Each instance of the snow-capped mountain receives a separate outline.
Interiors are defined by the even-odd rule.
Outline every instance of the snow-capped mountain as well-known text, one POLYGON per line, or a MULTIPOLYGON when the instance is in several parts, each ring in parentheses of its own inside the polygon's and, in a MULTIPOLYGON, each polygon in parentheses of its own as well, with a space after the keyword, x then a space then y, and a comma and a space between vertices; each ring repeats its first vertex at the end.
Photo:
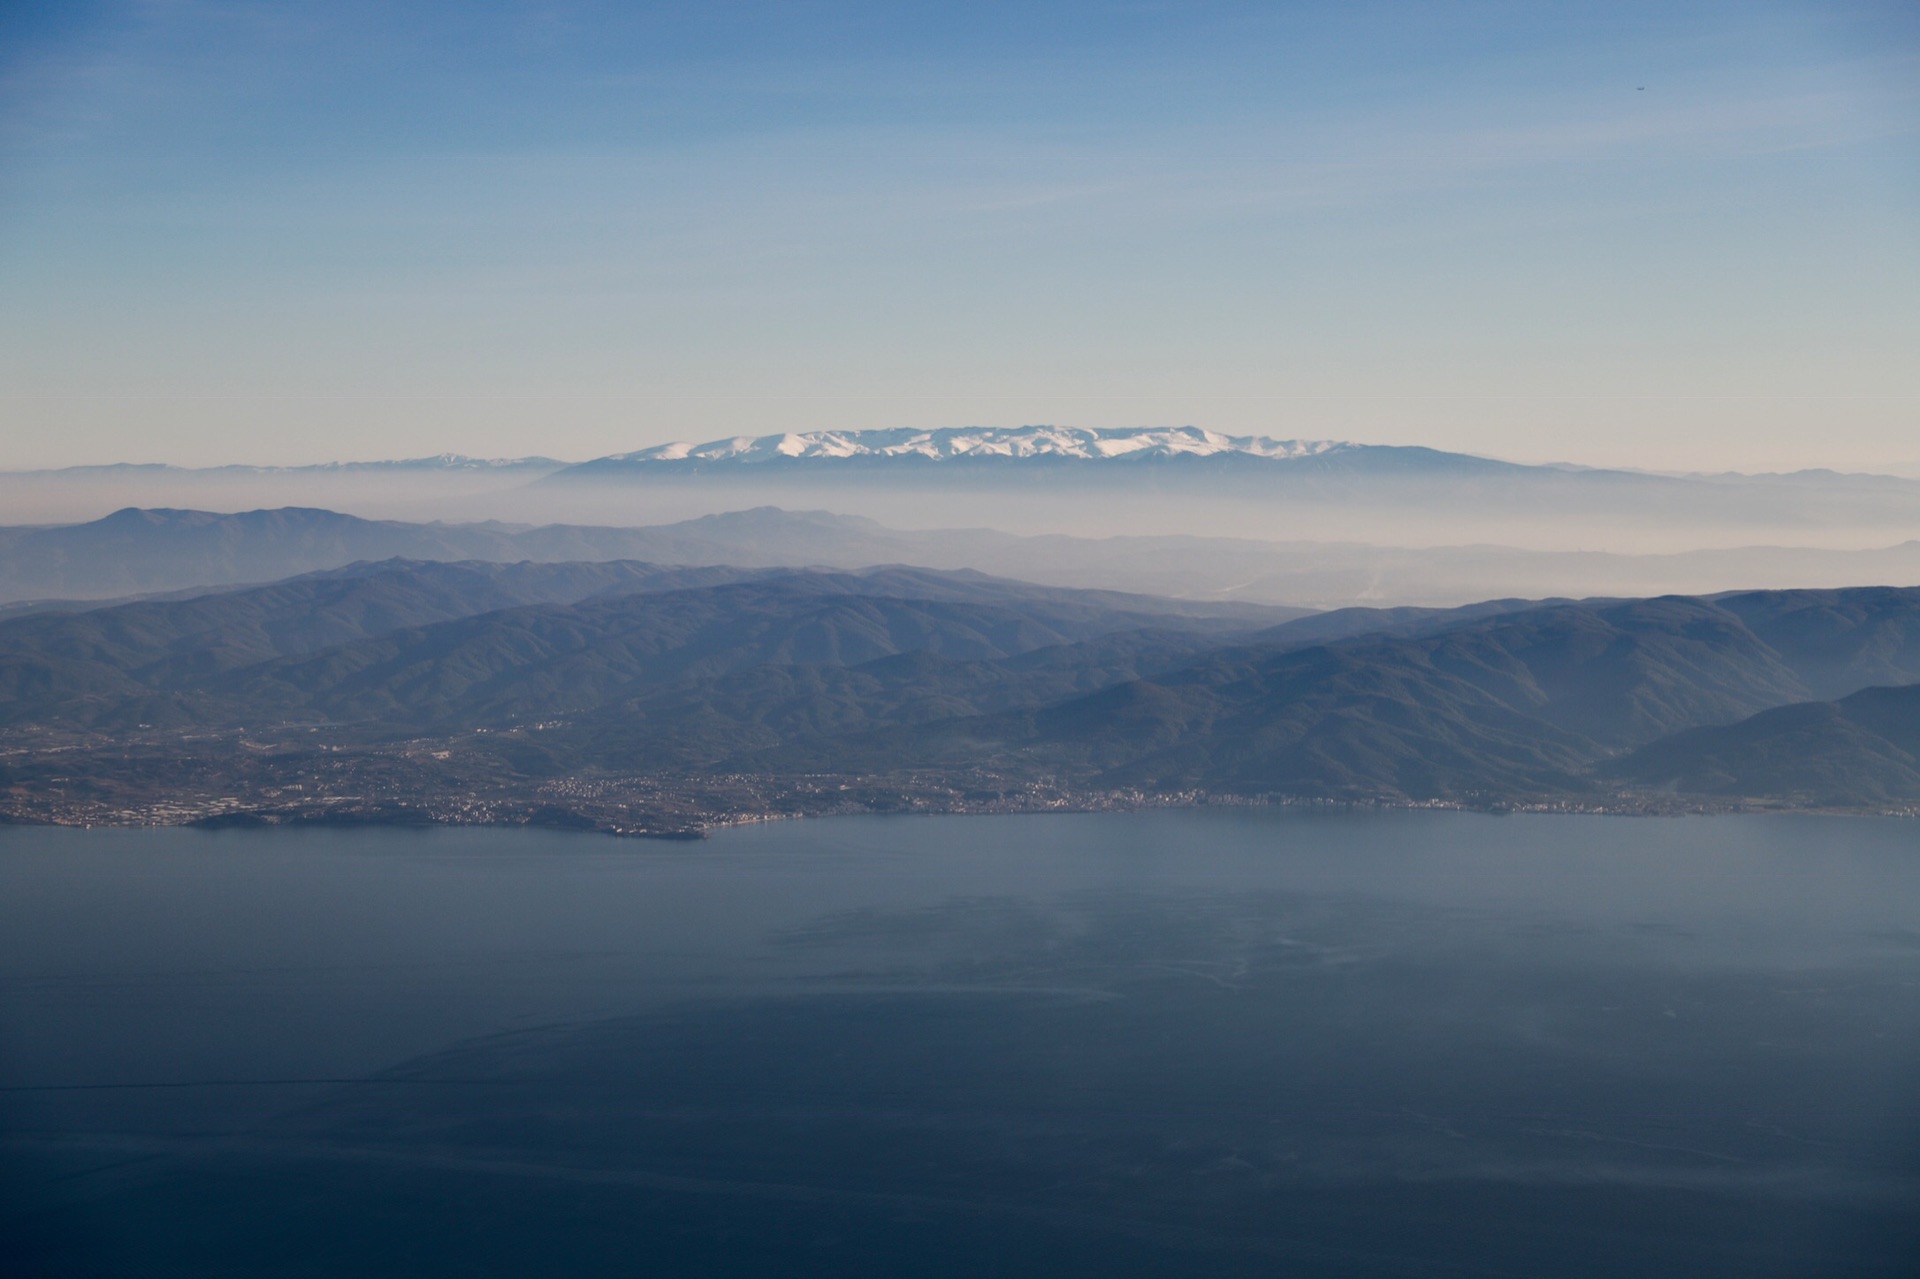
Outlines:
POLYGON ((673 443, 606 458, 602 462, 627 464, 705 462, 749 463, 782 460, 877 458, 922 458, 931 460, 1044 458, 1080 460, 1151 459, 1237 455, 1280 461, 1315 456, 1357 447, 1337 441, 1279 440, 1261 436, 1232 436, 1191 426, 1118 429, 1025 426, 1014 428, 895 429, 790 433, 753 437, 743 436, 701 443, 673 443))

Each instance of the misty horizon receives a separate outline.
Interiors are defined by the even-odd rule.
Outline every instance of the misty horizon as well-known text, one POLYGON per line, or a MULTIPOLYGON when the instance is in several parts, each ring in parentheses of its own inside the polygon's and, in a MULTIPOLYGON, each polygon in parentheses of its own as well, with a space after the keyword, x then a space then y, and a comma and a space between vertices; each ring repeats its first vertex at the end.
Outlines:
MULTIPOLYGON (((799 437, 962 433, 1055 430, 1110 436, 1146 435, 1182 431, 1222 434, 1199 425, 1099 427, 1027 423, 1000 426, 978 424, 736 433, 703 439, 685 438, 663 440, 631 450, 561 456, 544 453, 511 453, 483 456, 447 450, 419 455, 305 457, 268 461, 252 456, 193 462, 152 456, 126 456, 45 466, 0 468, 0 474, 36 474, 107 469, 141 468, 189 471, 277 471, 420 465, 491 467, 572 466, 638 452, 656 452, 680 448, 691 450, 719 444, 770 441, 799 437)), ((1601 462, 1560 455, 1535 457, 1460 450, 1438 450, 1475 458, 1533 467, 1616 471, 1678 478, 1723 475, 1776 476, 1826 472, 1920 478, 1920 458, 1889 459, 1852 468, 1815 461, 1789 470, 1744 469, 1730 461, 1687 468, 1666 468, 1601 462)), ((1386 448, 1430 446, 1385 443, 1377 440, 1292 437, 1258 434, 1248 437, 1268 443, 1386 448)))
MULTIPOLYGON (((1865 552, 1901 546, 1920 530, 1920 479, 1819 470, 1785 474, 1665 473, 1522 464, 1430 449, 1224 435, 1188 427, 1097 431, 1049 427, 794 433, 685 442, 571 463, 552 458, 486 459, 451 457, 293 467, 183 468, 129 465, 0 474, 0 490, 19 525, 83 523, 131 506, 226 511, 306 506, 378 519, 645 527, 767 506, 867 518, 904 530, 994 529, 1023 536, 1118 537, 1131 534, 1419 549, 1500 547, 1539 552, 1651 555, 1773 547, 1865 552)), ((1751 571, 1724 587, 1769 584, 1751 571)))

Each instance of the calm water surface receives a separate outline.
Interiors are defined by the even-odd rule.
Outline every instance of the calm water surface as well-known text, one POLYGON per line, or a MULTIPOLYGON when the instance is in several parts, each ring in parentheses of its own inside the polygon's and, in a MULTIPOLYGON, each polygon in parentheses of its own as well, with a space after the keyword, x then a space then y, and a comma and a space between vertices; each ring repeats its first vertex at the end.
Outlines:
POLYGON ((1903 1276, 1920 1273, 1920 824, 1848 819, 1633 819, 1203 811, 1050 817, 853 819, 752 828, 686 847, 537 832, 0 830, 0 1268, 10 1275, 724 1275, 1903 1276))

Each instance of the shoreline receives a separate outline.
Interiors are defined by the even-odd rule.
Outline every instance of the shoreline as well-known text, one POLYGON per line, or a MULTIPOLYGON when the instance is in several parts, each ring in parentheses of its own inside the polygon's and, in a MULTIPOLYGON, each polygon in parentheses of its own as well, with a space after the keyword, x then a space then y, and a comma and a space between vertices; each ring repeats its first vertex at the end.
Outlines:
POLYGON ((1548 815, 1659 818, 1779 815, 1918 819, 1920 807, 1835 806, 1697 797, 1612 796, 1605 800, 1550 799, 1481 803, 1454 800, 1194 793, 1054 792, 1042 802, 929 802, 925 797, 889 804, 846 803, 676 814, 677 819, 611 807, 595 811, 548 805, 525 811, 389 802, 289 805, 157 804, 147 811, 34 811, 15 804, 0 810, 0 827, 45 827, 122 829, 445 828, 569 830, 624 839, 695 843, 732 827, 849 816, 1000 816, 1218 808, 1272 808, 1338 812, 1427 810, 1498 815, 1548 815))

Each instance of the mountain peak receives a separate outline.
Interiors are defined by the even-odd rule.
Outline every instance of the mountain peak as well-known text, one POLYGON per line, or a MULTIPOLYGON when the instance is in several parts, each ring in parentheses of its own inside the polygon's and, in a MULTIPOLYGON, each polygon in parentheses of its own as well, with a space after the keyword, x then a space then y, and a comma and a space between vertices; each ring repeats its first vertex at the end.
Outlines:
POLYGON ((800 459, 923 458, 931 460, 1049 458, 1080 460, 1149 459, 1235 454, 1272 459, 1306 457, 1356 447, 1337 441, 1280 440, 1262 436, 1232 436, 1192 426, 1101 429, 1034 425, 1010 428, 988 427, 827 431, 734 437, 702 443, 676 442, 602 459, 616 463, 737 462, 745 463, 800 459))

